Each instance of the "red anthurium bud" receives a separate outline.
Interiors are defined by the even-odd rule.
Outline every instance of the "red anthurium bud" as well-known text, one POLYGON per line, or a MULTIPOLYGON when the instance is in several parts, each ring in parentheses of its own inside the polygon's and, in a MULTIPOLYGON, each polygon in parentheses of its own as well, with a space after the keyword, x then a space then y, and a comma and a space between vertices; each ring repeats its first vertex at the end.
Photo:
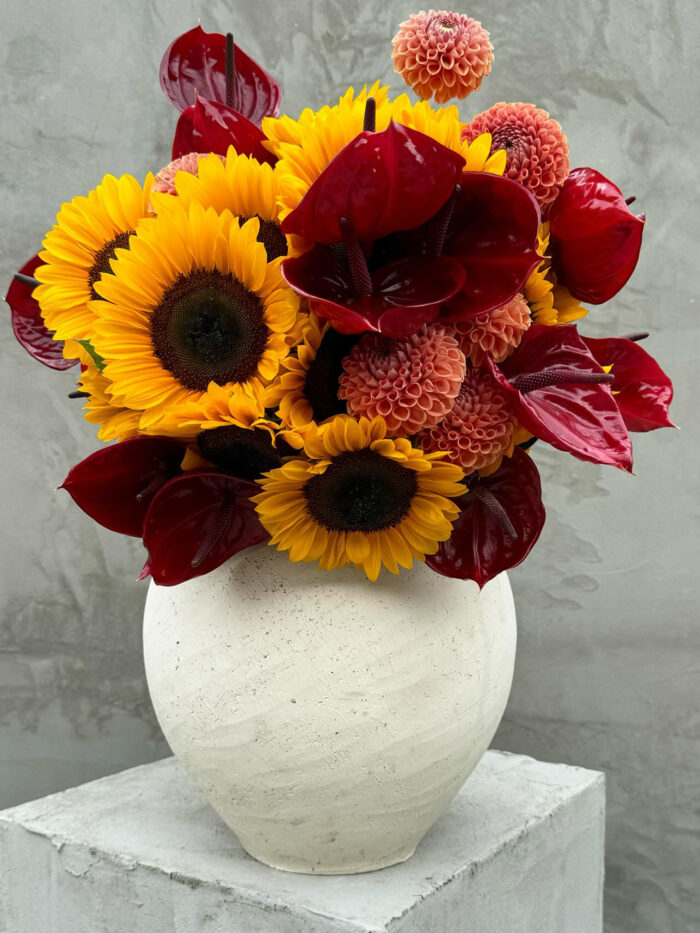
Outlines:
POLYGON ((583 337, 584 342, 601 366, 612 366, 611 373, 613 377, 612 388, 615 400, 629 431, 644 432, 663 427, 675 427, 668 414, 669 407, 673 397, 672 381, 661 369, 653 357, 635 342, 624 338, 595 339, 583 337))
POLYGON ((302 236, 317 243, 334 244, 344 239, 339 221, 344 217, 359 241, 374 241, 395 232, 416 228, 434 216, 450 197, 461 175, 464 158, 426 135, 392 121, 383 132, 362 132, 342 149, 313 184, 299 205, 282 223, 282 232, 302 236))
POLYGON ((474 580, 481 587, 498 574, 521 563, 537 541, 545 521, 545 511, 541 498, 541 485, 538 471, 530 456, 517 447, 511 457, 505 457, 500 468, 490 476, 468 480, 469 492, 458 500, 461 511, 454 524, 451 538, 441 544, 437 553, 426 558, 427 565, 437 572, 446 576, 474 580))
POLYGON ((517 350, 498 366, 489 359, 487 363, 496 379, 510 394, 519 422, 535 436, 583 460, 612 465, 630 471, 632 467, 632 450, 628 432, 610 387, 613 377, 606 374, 578 334, 575 325, 548 326, 535 324, 525 333, 517 350))
POLYGON ((75 501, 92 519, 112 531, 136 537, 142 537, 144 517, 155 494, 167 481, 180 472, 180 466, 187 447, 176 439, 161 437, 136 437, 98 450, 71 469, 60 488, 66 489, 75 501))
POLYGON ((252 156, 261 162, 275 163, 276 157, 262 146, 265 138, 260 128, 239 113, 222 103, 198 97, 196 103, 182 112, 177 124, 172 151, 173 160, 192 152, 214 152, 224 156, 232 145, 238 154, 252 156))
POLYGON ((631 212, 620 189, 596 170, 584 167, 572 170, 550 210, 550 245, 554 270, 559 283, 567 287, 574 297, 587 303, 598 304, 609 300, 623 287, 636 267, 640 251, 645 218, 643 214, 636 215, 631 212))
POLYGON ((255 483, 214 471, 202 470, 185 473, 173 479, 160 489, 150 505, 144 523, 143 541, 149 553, 142 577, 149 573, 157 584, 170 586, 209 572, 219 566, 240 550, 266 540, 269 536, 260 524, 250 497, 260 491, 255 483))
MULTIPOLYGON (((226 37, 222 34, 204 32, 199 25, 174 40, 165 53, 160 66, 160 82, 165 95, 181 111, 194 104, 197 95, 222 104, 231 103, 227 100, 226 37)), ((229 98, 233 97, 234 110, 258 125, 264 116, 278 116, 280 103, 280 87, 267 72, 238 46, 233 45, 232 79, 229 83, 229 98)))
POLYGON ((65 359, 63 355, 64 342, 54 340, 53 333, 46 328, 40 310, 39 303, 31 296, 38 283, 34 276, 35 269, 43 263, 38 256, 34 256, 16 273, 5 297, 11 309, 12 328, 17 340, 32 357, 48 367, 57 370, 65 370, 77 364, 77 359, 65 359))

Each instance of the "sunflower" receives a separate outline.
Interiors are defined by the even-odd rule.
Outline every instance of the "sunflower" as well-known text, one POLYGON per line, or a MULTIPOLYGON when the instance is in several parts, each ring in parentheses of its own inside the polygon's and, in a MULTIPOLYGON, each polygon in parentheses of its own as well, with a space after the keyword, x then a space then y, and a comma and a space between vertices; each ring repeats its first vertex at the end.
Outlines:
POLYGON ((426 100, 413 105, 405 93, 390 102, 386 88, 376 82, 370 87, 365 86, 357 95, 350 87, 334 107, 326 106, 315 112, 309 109, 304 110, 296 121, 289 117, 267 118, 263 121, 263 129, 268 139, 266 145, 279 159, 275 167, 279 188, 280 221, 284 219, 300 202, 313 183, 342 148, 363 130, 365 108, 368 97, 374 97, 376 104, 376 131, 385 130, 391 120, 416 130, 461 154, 466 160, 465 170, 504 174, 507 154, 501 150, 490 156, 491 138, 487 133, 470 144, 461 140, 462 125, 457 107, 434 108, 426 100))
POLYGON ((136 436, 139 432, 140 413, 115 405, 110 392, 110 384, 89 356, 81 349, 78 357, 85 368, 79 380, 80 389, 88 394, 88 399, 83 407, 84 416, 87 421, 100 426, 97 436, 101 441, 123 440, 136 436))
POLYGON ((545 257, 531 273, 523 289, 524 296, 530 307, 533 322, 540 324, 551 325, 568 323, 581 318, 588 314, 588 310, 584 307, 562 286, 556 285, 556 278, 551 268, 551 260, 546 255, 549 242, 548 224, 542 224, 538 237, 538 253, 545 257))
MULTIPOLYGON (((103 274, 110 272, 110 265, 120 248, 128 248, 130 238, 143 218, 149 214, 150 191, 154 177, 149 173, 143 186, 129 174, 118 178, 108 175, 86 196, 80 196, 63 205, 56 218, 56 223, 43 242, 44 248, 39 255, 45 265, 38 267, 34 274, 41 284, 34 290, 33 295, 39 302, 43 318, 48 328, 55 331, 56 340, 89 339, 95 316, 89 302, 98 297, 95 286, 103 274)), ((76 356, 75 343, 66 345, 66 355, 76 356)))
POLYGON ((294 459, 267 473, 259 481, 263 491, 253 498, 262 524, 271 534, 270 544, 288 553, 292 561, 317 561, 322 569, 330 570, 350 563, 363 570, 371 581, 378 577, 382 564, 393 574, 436 552, 440 542, 449 538, 460 508, 451 500, 465 493, 462 469, 440 461, 441 454, 427 454, 411 445, 407 439, 388 439, 383 418, 355 420, 343 414, 307 434, 303 448, 310 460, 294 459))
POLYGON ((331 328, 329 323, 309 314, 300 340, 294 352, 282 362, 279 375, 266 391, 266 408, 277 408, 277 414, 283 426, 291 432, 303 435, 309 427, 336 415, 346 412, 346 404, 338 399, 338 384, 342 369, 342 362, 361 335, 344 335, 331 328))
POLYGON ((299 298, 284 284, 279 271, 280 259, 268 264, 265 248, 258 240, 260 221, 255 217, 241 224, 228 210, 220 214, 195 202, 188 210, 172 197, 173 205, 156 217, 143 222, 126 251, 113 264, 113 275, 104 277, 96 288, 102 299, 90 304, 95 314, 94 349, 105 362, 104 371, 114 403, 141 413, 139 427, 143 433, 196 434, 200 423, 215 419, 211 413, 226 412, 226 420, 248 427, 264 414, 263 388, 275 378, 281 361, 289 354, 289 335, 300 332, 299 298))
MULTIPOLYGON (((278 217, 279 211, 277 203, 278 189, 276 175, 271 165, 259 162, 253 157, 237 154, 232 146, 224 159, 213 153, 199 159, 196 174, 183 171, 175 173, 174 184, 178 199, 186 209, 196 202, 207 208, 211 207, 218 213, 228 210, 240 217, 241 223, 255 216, 260 220, 259 240, 265 247, 269 261, 288 254, 287 239, 279 228, 278 217)), ((173 199, 156 196, 153 203, 157 210, 167 209, 173 199)))

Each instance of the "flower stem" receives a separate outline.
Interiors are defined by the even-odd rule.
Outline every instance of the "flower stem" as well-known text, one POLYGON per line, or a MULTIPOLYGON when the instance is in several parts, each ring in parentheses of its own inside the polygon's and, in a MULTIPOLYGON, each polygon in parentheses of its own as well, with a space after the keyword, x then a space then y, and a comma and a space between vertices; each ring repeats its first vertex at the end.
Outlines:
POLYGON ((236 80, 235 53, 233 34, 229 32, 226 35, 225 58, 225 102, 227 106, 237 110, 238 108, 236 80))
POLYGON ((363 129, 364 132, 375 132, 376 122, 376 103, 375 98, 370 96, 367 99, 365 107, 363 129))

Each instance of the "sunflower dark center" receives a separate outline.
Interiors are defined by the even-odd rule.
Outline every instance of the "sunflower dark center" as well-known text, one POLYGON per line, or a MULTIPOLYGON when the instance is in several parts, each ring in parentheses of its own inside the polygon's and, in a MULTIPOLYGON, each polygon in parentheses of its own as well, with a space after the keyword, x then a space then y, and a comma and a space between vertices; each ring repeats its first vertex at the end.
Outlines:
POLYGON ((273 447, 269 434, 265 431, 242 428, 234 425, 230 425, 203 431, 197 437, 200 454, 216 466, 242 478, 252 480, 260 477, 263 473, 276 468, 282 465, 282 458, 293 451, 285 442, 280 440, 277 448, 273 447))
POLYGON ((116 249, 121 248, 128 248, 129 244, 129 238, 136 231, 125 231, 117 234, 113 239, 109 241, 95 254, 93 264, 88 273, 88 283, 90 288, 92 300, 101 298, 97 293, 94 288, 95 283, 99 281, 103 273, 111 273, 110 260, 116 258, 116 249))
POLYGON ((304 389, 304 394, 312 408, 314 420, 320 422, 333 415, 347 412, 345 402, 338 399, 338 389, 339 379, 342 372, 342 361, 350 352, 362 335, 344 335, 330 328, 324 336, 315 356, 307 371, 304 389))
MULTIPOLYGON (((260 226, 257 241, 263 244, 266 250, 269 263, 279 257, 287 255, 288 250, 287 241, 279 226, 276 222, 269 220, 264 220, 257 215, 253 215, 259 218, 260 226)), ((240 218, 241 224, 252 218, 248 217, 240 218)))
POLYGON ((268 335, 262 301, 231 275, 214 270, 196 270, 177 279, 164 294, 150 321, 151 335, 154 351, 165 367, 187 388, 205 390, 211 380, 221 385, 231 382, 244 382, 254 374, 267 342, 268 335))
POLYGON ((344 453, 337 456, 323 474, 316 475, 307 482, 304 488, 308 511, 318 524, 331 531, 357 531, 367 533, 383 530, 397 525, 408 512, 417 488, 416 473, 369 449, 344 453))

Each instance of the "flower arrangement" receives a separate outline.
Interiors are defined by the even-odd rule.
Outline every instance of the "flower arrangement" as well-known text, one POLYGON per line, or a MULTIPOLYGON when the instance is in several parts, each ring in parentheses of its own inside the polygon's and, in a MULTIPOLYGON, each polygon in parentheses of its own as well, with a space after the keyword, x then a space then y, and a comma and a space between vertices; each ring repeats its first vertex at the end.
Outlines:
POLYGON ((632 471, 631 432, 670 426, 671 381, 638 343, 644 335, 592 340, 579 334, 576 321, 620 291, 636 267, 645 223, 614 183, 591 167, 570 169, 568 143, 559 123, 533 104, 504 101, 463 123, 456 105, 438 106, 476 91, 491 69, 494 50, 482 25, 461 14, 430 11, 409 17, 393 40, 394 66, 421 100, 392 96, 378 83, 345 93, 336 104, 280 118, 280 88, 229 36, 194 29, 173 41, 160 64, 161 88, 179 111, 170 164, 144 180, 107 175, 94 190, 63 205, 39 252, 16 273, 7 296, 16 337, 34 358, 56 370, 80 367, 75 392, 102 441, 113 441, 71 469, 62 485, 85 512, 107 529, 142 538, 149 555, 141 575, 168 586, 212 570, 243 548, 266 541, 296 561, 315 561, 326 570, 353 564, 372 580, 421 560, 441 574, 483 583, 527 557, 545 521, 539 476, 528 450, 539 440, 584 460, 632 471))

